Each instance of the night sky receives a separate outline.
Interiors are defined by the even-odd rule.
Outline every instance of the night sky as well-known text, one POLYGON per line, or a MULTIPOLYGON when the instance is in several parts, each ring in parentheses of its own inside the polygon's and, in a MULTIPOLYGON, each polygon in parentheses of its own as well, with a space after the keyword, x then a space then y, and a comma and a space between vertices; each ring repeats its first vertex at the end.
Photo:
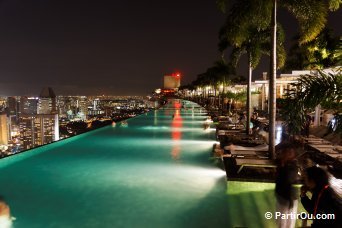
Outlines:
MULTIPOLYGON (((224 22, 224 15, 217 10, 214 0, 174 0, 170 1, 152 0, 141 1, 67 0, 0 0, 0 95, 38 95, 43 86, 51 86, 57 94, 72 95, 145 95, 157 88, 162 86, 162 75, 176 71, 183 73, 182 84, 188 83, 195 79, 198 74, 203 72, 219 58, 219 54, 217 50, 217 35, 220 27, 224 22)), ((293 18, 288 19, 288 15, 281 12, 280 21, 286 21, 284 28, 290 31, 287 35, 288 40, 294 35, 296 23, 293 18)), ((338 19, 342 20, 341 10, 330 16, 329 23, 336 33, 341 35, 341 28, 338 24, 338 19)), ((256 69, 256 75, 267 70, 267 60, 256 69)), ((245 75, 243 60, 238 72, 245 75)))

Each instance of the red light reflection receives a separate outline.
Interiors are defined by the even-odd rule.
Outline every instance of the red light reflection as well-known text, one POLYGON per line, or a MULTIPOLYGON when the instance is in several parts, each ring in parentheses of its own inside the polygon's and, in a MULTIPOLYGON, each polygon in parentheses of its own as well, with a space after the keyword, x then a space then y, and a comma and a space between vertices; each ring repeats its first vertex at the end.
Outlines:
POLYGON ((181 151, 179 143, 180 138, 181 140, 182 135, 180 129, 181 127, 182 129, 182 119, 180 113, 181 104, 179 102, 175 102, 174 105, 175 109, 176 108, 172 122, 172 133, 173 147, 171 153, 171 155, 174 160, 178 160, 180 156, 180 151, 181 151))
POLYGON ((182 119, 179 113, 181 111, 177 110, 176 109, 172 123, 172 138, 175 142, 175 140, 180 140, 181 138, 181 131, 179 131, 179 128, 183 127, 182 126, 182 119))

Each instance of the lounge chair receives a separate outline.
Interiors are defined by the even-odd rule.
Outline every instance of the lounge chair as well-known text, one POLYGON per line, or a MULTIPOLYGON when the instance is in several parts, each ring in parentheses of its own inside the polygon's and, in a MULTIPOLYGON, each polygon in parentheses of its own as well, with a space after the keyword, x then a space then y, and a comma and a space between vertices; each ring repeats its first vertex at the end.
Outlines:
POLYGON ((237 166, 239 166, 237 173, 240 173, 243 168, 246 167, 252 167, 269 168, 276 168, 277 166, 274 160, 264 159, 256 159, 240 158, 236 158, 235 161, 237 166))
POLYGON ((234 151, 264 151, 264 152, 269 151, 269 146, 266 144, 261 144, 263 145, 259 145, 251 147, 247 147, 236 145, 225 146, 224 148, 225 150, 234 151))
POLYGON ((243 150, 239 150, 235 151, 231 151, 230 154, 225 154, 221 157, 227 157, 244 158, 253 158, 257 159, 261 158, 265 159, 269 158, 269 153, 265 151, 261 151, 243 150))

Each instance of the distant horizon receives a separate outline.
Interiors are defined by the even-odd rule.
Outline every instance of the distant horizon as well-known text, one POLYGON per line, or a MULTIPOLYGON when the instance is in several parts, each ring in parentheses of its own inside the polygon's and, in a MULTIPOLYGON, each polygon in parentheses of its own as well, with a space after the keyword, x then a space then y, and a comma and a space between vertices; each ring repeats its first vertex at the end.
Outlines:
MULTIPOLYGON (((34 91, 33 92, 31 88, 29 91, 21 90, 23 92, 19 93, 15 93, 10 91, 6 92, 3 91, 5 90, 0 89, 0 95, 0 96, 4 97, 19 96, 39 96, 40 93, 43 88, 48 87, 52 88, 56 95, 57 96, 147 96, 153 92, 155 90, 145 93, 146 94, 139 93, 141 94, 134 94, 132 93, 130 94, 126 92, 122 93, 119 94, 103 92, 93 93, 86 92, 82 94, 81 93, 77 93, 70 91, 65 91, 65 89, 59 89, 58 87, 56 88, 52 86, 44 86, 39 89, 38 88, 34 91)), ((20 85, 17 87, 21 87, 25 85, 20 85)), ((3 84, 0 83, 0 88, 3 84)), ((97 89, 101 90, 101 87, 97 89)), ((6 89, 9 90, 11 89, 6 89)))
MULTIPOLYGON (((109 95, 105 94, 99 95, 91 95, 77 94, 79 95, 71 94, 56 94, 57 97, 62 96, 81 97, 79 96, 94 97, 147 97, 148 95, 149 94, 143 95, 109 95)), ((0 94, 0 97, 39 97, 39 94, 33 94, 15 95, 14 94, 10 95, 0 94)))
MULTIPOLYGON (((5 85, 4 83, 0 83, 0 97, 23 96, 39 96, 39 94, 43 88, 48 87, 52 88, 56 95, 57 96, 147 96, 152 94, 155 90, 155 89, 162 88, 162 78, 161 76, 160 85, 161 86, 153 88, 150 92, 135 94, 129 94, 125 91, 120 94, 108 93, 108 89, 96 87, 98 91, 97 94, 86 92, 83 94, 70 92, 70 90, 75 90, 75 87, 83 87, 81 86, 59 86, 57 85, 56 87, 47 85, 48 86, 43 86, 39 88, 38 89, 39 85, 35 85, 34 87, 29 88, 24 84, 19 84, 13 85, 12 84, 10 88, 3 89, 1 88, 5 85), (15 87, 19 88, 22 93, 20 94, 16 94, 12 92, 4 93, 2 92, 7 90, 11 90, 11 88, 15 87), (34 93, 32 88, 36 88, 34 93), (24 91, 28 89, 29 91, 30 92, 24 91), (100 91, 103 89, 105 91, 100 91)), ((282 74, 291 74, 293 70, 294 71, 313 71, 308 69, 304 70, 297 69, 293 69, 292 71, 287 73, 283 72, 277 72, 277 77, 278 77, 282 74)), ((261 75, 257 75, 252 81, 258 80, 262 80, 262 73, 261 75)), ((186 84, 181 81, 181 86, 186 84)), ((266 71, 262 71, 267 73, 269 73, 266 71)))

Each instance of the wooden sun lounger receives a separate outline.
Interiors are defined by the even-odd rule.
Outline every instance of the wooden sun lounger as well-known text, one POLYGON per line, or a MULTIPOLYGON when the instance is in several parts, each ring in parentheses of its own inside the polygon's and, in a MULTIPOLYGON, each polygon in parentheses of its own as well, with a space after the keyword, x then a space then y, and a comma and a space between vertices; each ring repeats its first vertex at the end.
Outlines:
POLYGON ((334 148, 321 148, 317 150, 320 152, 330 154, 340 154, 338 151, 334 150, 332 149, 334 148))
POLYGON ((237 172, 238 173, 240 173, 243 168, 246 167, 253 167, 270 168, 275 168, 277 167, 274 160, 262 159, 252 159, 240 158, 236 158, 235 161, 236 161, 236 165, 240 167, 237 172))
POLYGON ((323 152, 321 151, 328 150, 333 150, 334 147, 331 145, 325 145, 327 146, 319 145, 311 145, 309 144, 310 147, 317 150, 323 152))
POLYGON ((234 150, 236 151, 231 151, 231 154, 234 155, 255 155, 257 154, 256 151, 250 150, 234 150))
POLYGON ((310 147, 318 151, 338 160, 342 160, 342 155, 341 151, 342 147, 340 146, 328 145, 324 145, 308 144, 310 147))
POLYGON ((268 159, 269 157, 269 155, 268 151, 254 151, 248 150, 246 151, 241 150, 237 151, 231 151, 231 156, 237 158, 261 158, 268 159))
POLYGON ((309 137, 306 137, 302 136, 302 138, 307 139, 317 139, 318 137, 313 135, 309 135, 309 137))
POLYGON ((319 149, 324 148, 334 148, 334 146, 330 144, 331 145, 327 144, 310 144, 308 145, 314 148, 321 148, 319 149))
POLYGON ((229 154, 225 154, 221 157, 228 157, 237 156, 241 156, 250 155, 259 156, 259 154, 266 154, 264 155, 268 154, 268 151, 261 151, 245 150, 240 150, 236 151, 231 151, 231 153, 229 154))
POLYGON ((241 130, 218 130, 218 133, 216 134, 220 135, 235 134, 240 133, 241 132, 242 134, 241 130))
POLYGON ((326 142, 322 141, 324 142, 318 141, 312 141, 314 142, 310 141, 309 140, 308 145, 331 145, 331 142, 326 142))
POLYGON ((330 153, 326 153, 327 155, 333 158, 340 160, 342 159, 342 154, 330 153))
POLYGON ((224 148, 225 150, 238 151, 258 151, 265 152, 269 151, 269 149, 267 145, 262 145, 251 147, 247 147, 235 145, 233 146, 225 146, 224 148))
POLYGON ((315 140, 306 140, 307 143, 332 143, 330 142, 322 139, 319 139, 315 140))

